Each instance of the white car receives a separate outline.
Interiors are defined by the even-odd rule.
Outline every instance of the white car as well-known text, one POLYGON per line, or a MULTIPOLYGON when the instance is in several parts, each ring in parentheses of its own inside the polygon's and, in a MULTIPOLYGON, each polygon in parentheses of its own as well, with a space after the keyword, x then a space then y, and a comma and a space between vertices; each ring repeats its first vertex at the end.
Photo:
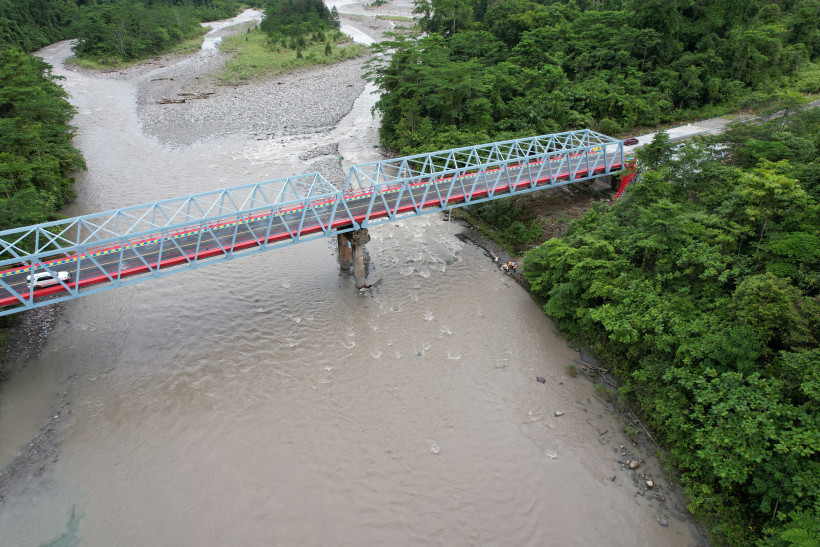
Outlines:
MULTIPOLYGON (((50 272, 41 272, 33 275, 33 288, 39 288, 57 285, 61 281, 66 282, 70 280, 71 276, 69 272, 63 271, 56 272, 56 279, 50 272)), ((31 284, 32 280, 32 276, 30 275, 26 278, 27 284, 31 284)))

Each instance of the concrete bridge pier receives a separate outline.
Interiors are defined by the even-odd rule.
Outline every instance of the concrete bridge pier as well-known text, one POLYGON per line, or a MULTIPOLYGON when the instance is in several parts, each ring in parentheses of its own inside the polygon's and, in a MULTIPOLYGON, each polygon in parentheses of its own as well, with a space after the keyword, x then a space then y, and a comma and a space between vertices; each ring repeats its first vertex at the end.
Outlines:
POLYGON ((353 257, 352 250, 350 246, 347 234, 337 234, 338 248, 338 256, 340 271, 345 274, 349 274, 353 261, 353 257))
POLYGON ((355 284, 358 289, 366 287, 366 273, 364 263, 364 245, 370 241, 370 237, 367 229, 361 229, 355 231, 337 235, 340 269, 343 273, 348 273, 352 262, 355 284))
POLYGON ((366 273, 364 263, 364 245, 371 240, 367 229, 361 229, 350 233, 353 259, 354 280, 357 290, 366 287, 366 273))

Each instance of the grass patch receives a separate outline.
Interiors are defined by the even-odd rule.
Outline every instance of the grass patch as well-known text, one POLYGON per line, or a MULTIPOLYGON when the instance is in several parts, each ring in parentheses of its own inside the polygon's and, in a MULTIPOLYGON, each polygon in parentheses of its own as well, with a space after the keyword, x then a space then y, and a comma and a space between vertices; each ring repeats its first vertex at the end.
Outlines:
POLYGON ((406 22, 413 22, 416 20, 412 17, 393 15, 376 15, 376 19, 391 21, 406 22))
POLYGON ((327 42, 311 43, 301 50, 290 49, 279 42, 271 42, 267 34, 257 29, 223 39, 222 50, 233 54, 231 59, 227 62, 219 77, 220 83, 233 85, 246 81, 283 73, 310 66, 333 64, 364 55, 369 50, 366 46, 351 42, 349 37, 337 31, 328 34, 327 42), (326 47, 330 44, 329 51, 326 47))
POLYGON ((110 70, 126 68, 141 61, 134 61, 126 62, 118 57, 94 58, 80 58, 73 56, 66 60, 66 65, 79 67, 92 70, 101 71, 110 71, 110 70))
POLYGON ((180 55, 193 53, 201 49, 205 34, 211 30, 208 28, 202 28, 202 35, 188 39, 179 43, 172 47, 168 53, 174 55, 180 55))

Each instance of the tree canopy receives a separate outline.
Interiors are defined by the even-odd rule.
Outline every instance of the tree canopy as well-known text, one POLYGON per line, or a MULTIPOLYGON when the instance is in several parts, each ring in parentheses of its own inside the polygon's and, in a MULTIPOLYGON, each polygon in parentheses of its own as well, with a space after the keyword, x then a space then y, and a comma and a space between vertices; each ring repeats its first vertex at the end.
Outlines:
MULTIPOLYGON (((376 107, 382 112, 381 141, 386 146, 404 154, 466 144, 483 135, 491 140, 588 127, 613 135, 638 126, 651 126, 698 114, 722 104, 735 103, 755 90, 768 90, 770 85, 791 77, 820 53, 820 1, 800 0, 774 4, 761 0, 691 2, 687 0, 606 0, 601 2, 544 0, 507 0, 499 3, 482 0, 416 0, 420 31, 413 35, 395 35, 380 45, 379 50, 393 55, 375 58, 370 75, 383 93, 376 107)), ((803 91, 820 91, 820 82, 812 80, 803 91)))
POLYGON ((820 317, 820 205, 817 200, 820 169, 820 111, 814 109, 763 124, 736 125, 723 136, 704 139, 675 153, 663 137, 639 153, 639 163, 647 168, 613 207, 601 204, 570 226, 564 238, 551 240, 525 254, 524 277, 563 331, 591 346, 625 383, 621 393, 639 403, 653 430, 670 452, 670 461, 679 472, 692 510, 731 545, 789 545, 788 539, 818 531, 803 521, 820 518, 820 350, 817 345, 820 317), (731 159, 717 159, 727 149, 731 159))
POLYGON ((73 196, 71 172, 85 166, 80 153, 72 145, 73 129, 69 124, 75 109, 66 101, 67 93, 54 82, 49 66, 39 58, 28 55, 15 48, 8 47, 0 50, 0 229, 4 229, 53 220, 57 210, 73 196))
POLYGON ((16 46, 25 51, 32 51, 54 42, 70 37, 69 27, 76 13, 76 4, 71 0, 0 0, 0 47, 9 45, 16 46))
POLYGON ((331 11, 322 0, 270 0, 265 6, 265 16, 260 26, 263 31, 273 36, 279 35, 284 36, 296 36, 319 32, 330 29, 338 29, 340 24, 338 15, 335 6, 331 11))
MULTIPOLYGON (((184 40, 195 36, 201 32, 200 22, 223 19, 235 15, 239 3, 228 0, 0 0, 0 46, 15 46, 25 51, 32 51, 61 39, 78 38, 75 52, 79 57, 127 61, 158 54, 184 40)), ((248 0, 245 4, 258 5, 261 0, 248 0)))

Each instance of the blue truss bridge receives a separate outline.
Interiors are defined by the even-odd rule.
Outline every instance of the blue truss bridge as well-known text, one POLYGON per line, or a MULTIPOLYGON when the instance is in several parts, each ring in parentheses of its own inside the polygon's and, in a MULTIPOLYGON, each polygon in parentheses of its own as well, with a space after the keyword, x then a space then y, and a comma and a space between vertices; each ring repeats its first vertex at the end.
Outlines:
POLYGON ((414 155, 352 166, 343 188, 335 186, 316 173, 244 185, 31 226, 0 231, 0 316, 80 297, 211 264, 321 237, 338 236, 341 269, 353 267, 359 288, 365 283, 361 247, 368 241, 367 228, 403 217, 422 215, 605 176, 623 169, 624 159, 623 141, 587 129, 414 155))

